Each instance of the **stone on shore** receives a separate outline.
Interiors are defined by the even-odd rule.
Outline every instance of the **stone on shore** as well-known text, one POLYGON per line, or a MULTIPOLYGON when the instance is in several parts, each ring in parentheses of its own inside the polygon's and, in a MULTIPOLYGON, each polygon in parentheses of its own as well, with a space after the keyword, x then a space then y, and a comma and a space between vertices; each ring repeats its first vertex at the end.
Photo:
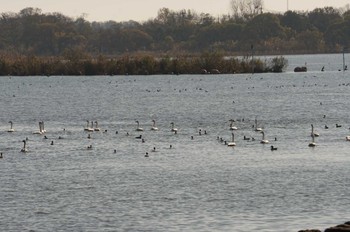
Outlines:
POLYGON ((316 229, 308 229, 306 230, 301 230, 297 232, 322 232, 320 230, 316 229))
POLYGON ((346 222, 343 224, 338 225, 334 227, 331 227, 325 230, 325 232, 350 232, 350 221, 346 222))

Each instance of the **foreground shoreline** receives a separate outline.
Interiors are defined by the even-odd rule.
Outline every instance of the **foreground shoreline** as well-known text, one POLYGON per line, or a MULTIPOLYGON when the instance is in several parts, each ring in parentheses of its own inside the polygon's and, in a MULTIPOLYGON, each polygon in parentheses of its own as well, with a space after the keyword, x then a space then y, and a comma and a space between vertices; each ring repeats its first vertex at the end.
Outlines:
MULTIPOLYGON (((331 227, 324 230, 324 232, 350 232, 350 221, 331 227)), ((317 229, 307 229, 303 230, 299 230, 298 232, 322 232, 321 230, 317 229)))

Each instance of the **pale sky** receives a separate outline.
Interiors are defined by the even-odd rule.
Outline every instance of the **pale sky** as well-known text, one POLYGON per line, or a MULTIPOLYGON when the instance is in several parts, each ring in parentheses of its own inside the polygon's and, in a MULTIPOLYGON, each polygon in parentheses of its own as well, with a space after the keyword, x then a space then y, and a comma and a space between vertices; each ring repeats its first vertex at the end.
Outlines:
MULTIPOLYGON (((140 22, 156 17, 159 9, 165 7, 175 11, 183 9, 188 9, 193 10, 198 13, 208 13, 215 17, 220 15, 232 13, 230 10, 230 0, 0 0, 0 13, 11 12, 17 13, 22 9, 28 7, 40 8, 43 13, 47 13, 58 12, 70 17, 75 18, 84 15, 86 20, 91 21, 106 21, 111 20, 119 22, 122 21, 134 20, 140 22)), ((264 11, 283 12, 287 10, 287 1, 289 6, 289 10, 297 10, 310 11, 318 7, 331 6, 337 8, 350 4, 350 0, 270 0, 264 0, 264 11)))

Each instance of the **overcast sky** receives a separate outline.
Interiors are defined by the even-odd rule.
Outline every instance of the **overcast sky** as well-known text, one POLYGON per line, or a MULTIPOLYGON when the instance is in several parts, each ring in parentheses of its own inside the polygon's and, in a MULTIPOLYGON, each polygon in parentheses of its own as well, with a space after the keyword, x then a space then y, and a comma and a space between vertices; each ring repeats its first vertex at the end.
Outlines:
MULTIPOLYGON (((86 20, 91 21, 102 21, 113 20, 118 22, 123 21, 133 20, 141 22, 156 17, 159 9, 165 7, 174 10, 188 9, 196 11, 198 13, 208 13, 214 16, 231 13, 230 8, 230 0, 0 0, 0 12, 13 12, 18 13, 22 8, 31 7, 40 8, 45 13, 58 12, 74 18, 84 15, 86 20)), ((312 10, 318 7, 332 6, 336 8, 343 7, 350 3, 350 0, 289 0, 289 10, 312 10)), ((264 5, 265 11, 283 12, 287 10, 287 0, 264 0, 264 5)))

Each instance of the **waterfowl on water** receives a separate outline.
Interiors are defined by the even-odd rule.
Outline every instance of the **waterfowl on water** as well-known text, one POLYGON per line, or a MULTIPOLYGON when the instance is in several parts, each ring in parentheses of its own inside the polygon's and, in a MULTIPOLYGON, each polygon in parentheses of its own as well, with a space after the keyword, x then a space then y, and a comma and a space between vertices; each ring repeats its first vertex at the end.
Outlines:
POLYGON ((143 131, 143 128, 140 127, 139 123, 140 122, 136 120, 135 123, 136 121, 137 125, 136 131, 143 131))
MULTIPOLYGON (((315 137, 313 133, 311 134, 312 140, 309 144, 308 146, 311 147, 315 147, 316 145, 314 137, 315 139, 315 137)), ((313 127, 311 124, 312 128, 313 128, 313 127)))
POLYGON ((319 137, 319 133, 314 132, 314 128, 313 124, 311 124, 311 128, 312 128, 311 132, 311 136, 318 137, 319 137))
POLYGON ((262 131, 262 128, 258 127, 257 117, 256 119, 255 117, 255 126, 254 124, 255 131, 262 131))
POLYGON ((232 119, 228 121, 230 121, 230 124, 229 129, 232 130, 236 130, 239 129, 235 126, 233 126, 233 124, 234 120, 232 119))
POLYGON ((157 126, 156 128, 156 124, 155 120, 152 120, 153 124, 151 128, 151 130, 155 131, 159 130, 157 126))
POLYGON ((171 124, 171 131, 176 133, 178 130, 177 128, 175 128, 174 124, 175 126, 174 122, 169 123, 171 124))
POLYGON ((98 127, 98 123, 99 122, 95 121, 95 126, 94 131, 100 131, 100 128, 98 127))
POLYGON ((266 138, 265 140, 265 135, 264 131, 261 131, 262 135, 262 140, 259 142, 263 144, 268 144, 269 142, 266 138))
POLYGON ((227 143, 227 146, 236 146, 236 143, 234 141, 234 133, 232 133, 232 141, 227 143))
POLYGON ((84 128, 84 132, 85 131, 91 132, 95 130, 91 127, 89 127, 89 120, 85 121, 87 122, 87 126, 84 128))
POLYGON ((24 153, 28 151, 26 147, 26 140, 21 141, 23 142, 23 149, 22 147, 21 152, 22 152, 24 153))
POLYGON ((7 132, 14 132, 15 130, 13 128, 13 122, 11 121, 9 121, 10 125, 10 129, 7 130, 7 132))

